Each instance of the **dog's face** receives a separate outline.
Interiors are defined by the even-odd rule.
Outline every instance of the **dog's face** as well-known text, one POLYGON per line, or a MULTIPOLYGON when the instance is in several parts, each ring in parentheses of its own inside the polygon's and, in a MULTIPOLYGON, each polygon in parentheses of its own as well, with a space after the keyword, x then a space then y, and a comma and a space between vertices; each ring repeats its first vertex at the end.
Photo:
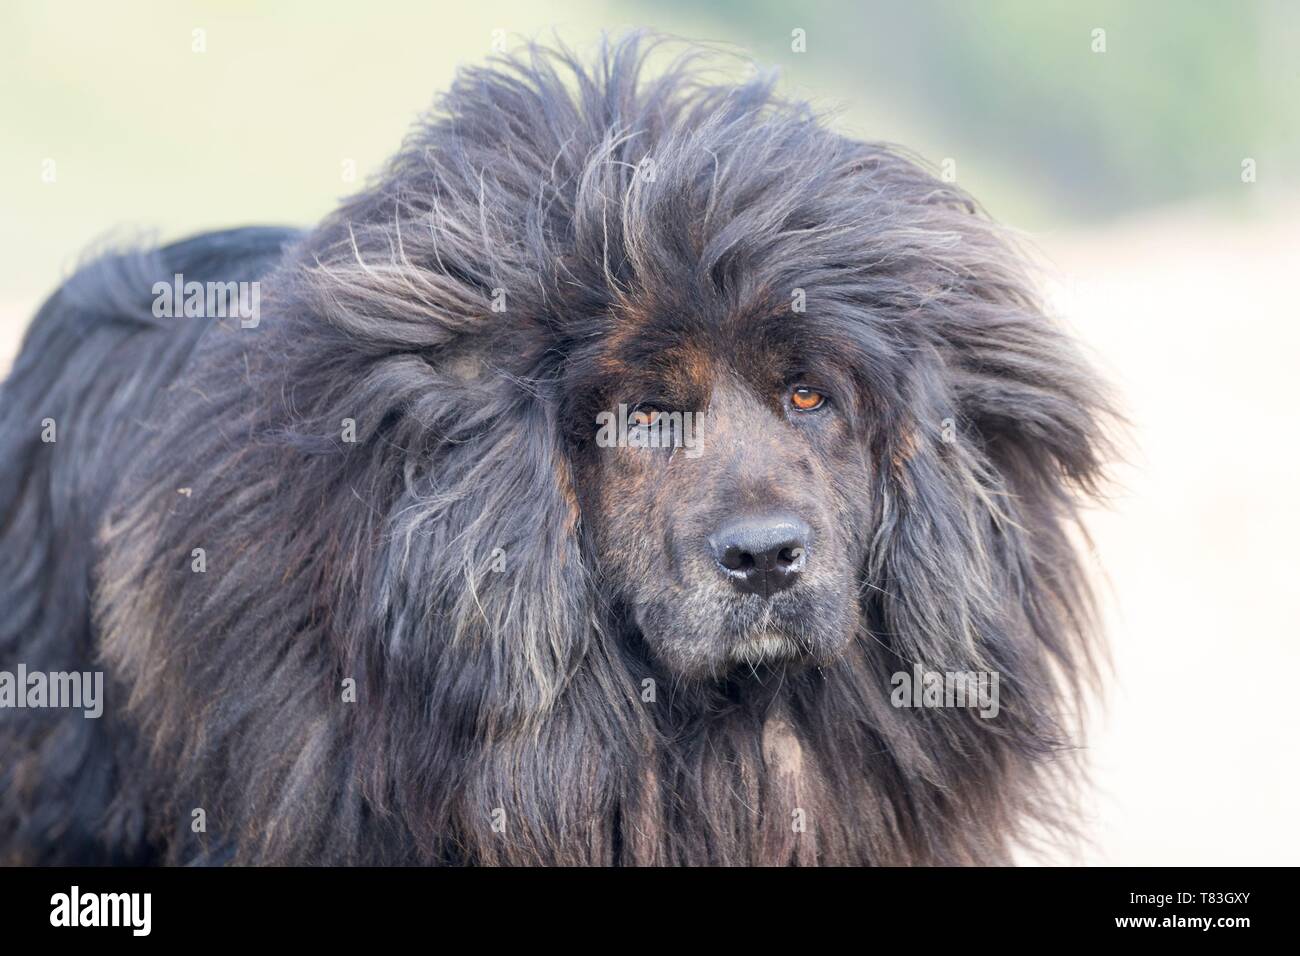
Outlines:
POLYGON ((603 591, 630 617, 653 656, 674 675, 706 679, 755 672, 772 665, 828 664, 852 641, 859 624, 858 584, 869 524, 873 469, 863 448, 860 386, 816 344, 815 325, 785 308, 762 314, 715 305, 695 307, 693 318, 668 322, 648 308, 623 313, 584 364, 588 374, 578 387, 576 419, 591 433, 578 474, 578 493, 603 591))

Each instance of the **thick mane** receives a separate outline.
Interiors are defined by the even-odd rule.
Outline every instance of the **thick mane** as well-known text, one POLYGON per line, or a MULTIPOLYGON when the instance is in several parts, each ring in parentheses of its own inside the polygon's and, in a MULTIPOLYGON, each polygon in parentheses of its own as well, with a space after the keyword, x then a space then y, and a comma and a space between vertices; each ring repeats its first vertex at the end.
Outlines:
POLYGON ((113 677, 126 689, 153 769, 150 805, 174 861, 233 857, 237 862, 706 863, 1001 862, 1032 823, 1058 824, 1074 778, 1070 720, 1078 687, 1090 672, 1089 599, 1069 536, 1078 502, 1101 478, 1104 400, 1070 344, 1043 315, 1015 254, 963 193, 892 150, 829 132, 805 106, 779 99, 766 75, 727 84, 695 53, 651 74, 645 63, 665 48, 636 36, 605 46, 591 68, 564 51, 539 49, 463 72, 377 180, 295 245, 265 284, 258 328, 217 327, 203 336, 102 530, 97 615, 113 677), (584 534, 565 422, 564 377, 579 373, 615 310, 640 309, 653 323, 656 298, 673 292, 744 304, 806 288, 808 317, 849 344, 879 408, 877 514, 861 588, 863 633, 842 661, 742 695, 728 684, 676 684, 639 651, 630 622, 602 596, 601 568, 584 534), (895 709, 889 676, 917 664, 936 670, 1000 673, 1002 716, 989 722, 964 709, 895 709), (207 811, 207 834, 189 832, 195 807, 207 811), (191 572, 192 549, 205 549, 207 573, 191 572))

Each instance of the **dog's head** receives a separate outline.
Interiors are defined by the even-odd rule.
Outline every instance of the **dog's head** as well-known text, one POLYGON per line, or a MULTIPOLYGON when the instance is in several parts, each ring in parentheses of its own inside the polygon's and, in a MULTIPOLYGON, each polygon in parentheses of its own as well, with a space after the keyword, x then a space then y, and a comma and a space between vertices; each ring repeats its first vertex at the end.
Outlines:
POLYGON ((833 664, 852 645, 875 641, 904 661, 995 664, 1027 641, 1045 641, 1035 654, 1063 652, 1066 641, 1038 630, 1068 628, 1080 602, 1062 522, 1100 470, 1099 394, 1087 369, 1037 305, 1015 253, 964 193, 888 147, 844 138, 758 77, 736 85, 708 85, 687 59, 650 81, 642 73, 649 46, 634 40, 612 46, 596 72, 548 51, 464 74, 377 188, 352 200, 315 235, 299 301, 410 381, 404 405, 367 417, 418 424, 420 455, 404 464, 409 491, 392 514, 403 567, 416 559, 464 629, 487 631, 517 658, 497 664, 547 698, 588 648, 593 620, 642 642, 651 660, 677 677, 720 678, 772 665, 833 664))

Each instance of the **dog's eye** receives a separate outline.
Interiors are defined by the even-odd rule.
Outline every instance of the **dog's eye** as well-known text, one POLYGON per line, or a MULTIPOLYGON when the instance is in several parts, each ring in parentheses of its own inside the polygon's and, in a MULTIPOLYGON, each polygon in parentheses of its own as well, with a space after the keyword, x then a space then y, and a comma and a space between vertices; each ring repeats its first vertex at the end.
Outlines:
POLYGON ((628 419, 629 426, 636 427, 649 427, 655 425, 663 414, 661 410, 649 405, 642 404, 635 407, 629 412, 628 419))
POLYGON ((793 389, 789 396, 789 402, 794 409, 805 412, 817 410, 823 406, 826 400, 824 395, 811 388, 804 386, 800 386, 793 389))

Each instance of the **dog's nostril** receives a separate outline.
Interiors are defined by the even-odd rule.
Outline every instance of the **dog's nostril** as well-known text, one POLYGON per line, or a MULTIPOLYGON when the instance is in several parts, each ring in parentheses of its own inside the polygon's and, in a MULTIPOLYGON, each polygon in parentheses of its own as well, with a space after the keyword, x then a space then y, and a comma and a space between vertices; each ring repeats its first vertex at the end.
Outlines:
POLYGON ((717 563, 739 591, 767 597, 794 584, 804 569, 811 530, 804 521, 788 514, 736 518, 724 524, 709 540, 717 563))
POLYGON ((755 565, 755 560, 753 555, 739 547, 728 547, 723 552, 719 560, 723 567, 730 571, 746 572, 753 569, 755 565))

